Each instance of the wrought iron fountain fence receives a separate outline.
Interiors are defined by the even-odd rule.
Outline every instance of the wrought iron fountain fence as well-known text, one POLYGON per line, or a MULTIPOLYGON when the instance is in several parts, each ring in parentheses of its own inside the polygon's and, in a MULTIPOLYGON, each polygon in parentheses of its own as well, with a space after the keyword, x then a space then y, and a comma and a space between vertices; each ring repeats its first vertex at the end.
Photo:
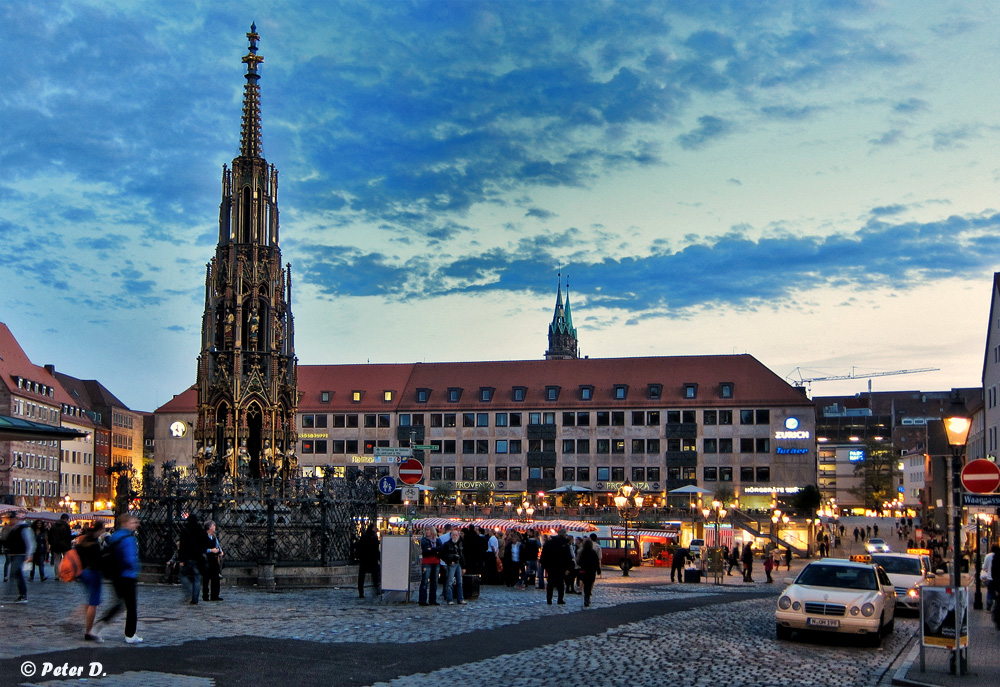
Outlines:
POLYGON ((119 475, 116 515, 127 511, 139 517, 140 525, 136 535, 142 561, 163 563, 172 556, 188 514, 195 513, 201 522, 212 520, 217 523, 217 533, 228 564, 270 563, 326 566, 349 561, 353 558, 353 546, 364 529, 378 517, 375 483, 363 477, 355 478, 238 479, 213 477, 179 477, 174 470, 166 469, 160 478, 147 472, 140 483, 127 473, 119 475))

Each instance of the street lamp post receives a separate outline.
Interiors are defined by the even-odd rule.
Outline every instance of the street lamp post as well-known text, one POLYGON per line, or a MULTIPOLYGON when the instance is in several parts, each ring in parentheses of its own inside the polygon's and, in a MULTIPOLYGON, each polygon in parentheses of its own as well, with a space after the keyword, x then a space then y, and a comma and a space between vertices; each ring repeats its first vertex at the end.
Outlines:
POLYGON ((629 519, 638 515, 644 501, 641 491, 635 487, 627 480, 619 487, 614 498, 614 502, 620 516, 624 522, 625 537, 624 542, 624 557, 620 565, 624 576, 628 576, 632 561, 628 558, 629 544, 628 531, 629 519))
POLYGON ((723 503, 717 500, 712 500, 712 509, 704 508, 702 511, 706 521, 714 514, 714 529, 715 533, 714 548, 715 554, 712 558, 713 574, 714 585, 722 585, 722 568, 720 530, 720 524, 725 518, 728 513, 727 509, 723 507, 723 503))
POLYGON ((954 555, 952 581, 954 587, 961 587, 961 484, 960 480, 961 460, 965 450, 969 432, 971 427, 971 422, 967 417, 954 416, 943 419, 948 442, 952 452, 951 472, 952 482, 951 498, 952 502, 953 551, 954 555))
POLYGON ((68 511, 72 513, 73 506, 75 502, 68 493, 59 501, 59 505, 61 509, 68 511))

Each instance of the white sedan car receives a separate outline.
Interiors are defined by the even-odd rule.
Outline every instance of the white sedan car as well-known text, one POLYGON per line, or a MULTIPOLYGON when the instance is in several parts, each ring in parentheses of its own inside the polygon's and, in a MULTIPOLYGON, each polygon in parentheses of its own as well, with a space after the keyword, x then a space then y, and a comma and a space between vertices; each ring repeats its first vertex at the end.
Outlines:
POLYGON ((864 635, 871 646, 878 646, 883 636, 894 631, 896 596, 894 585, 881 567, 872 563, 869 556, 853 556, 851 560, 826 558, 808 564, 781 594, 776 612, 776 632, 778 639, 789 639, 794 631, 823 631, 864 635))
POLYGON ((895 586, 897 594, 897 602, 899 606, 919 613, 920 605, 920 592, 922 587, 929 584, 933 585, 936 577, 931 570, 928 557, 914 554, 891 553, 887 554, 871 554, 872 561, 881 566, 895 586))
POLYGON ((890 547, 882 538, 870 538, 866 544, 866 550, 870 553, 886 553, 890 552, 890 547))

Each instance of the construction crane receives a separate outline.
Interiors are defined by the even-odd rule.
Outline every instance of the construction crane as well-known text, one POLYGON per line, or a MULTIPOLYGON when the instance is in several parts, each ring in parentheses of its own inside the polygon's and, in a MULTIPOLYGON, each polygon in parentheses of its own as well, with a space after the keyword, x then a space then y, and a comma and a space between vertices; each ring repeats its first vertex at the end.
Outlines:
POLYGON ((868 379, 868 391, 871 392, 871 378, 877 377, 921 373, 926 372, 937 371, 941 368, 919 368, 858 374, 856 368, 852 366, 850 374, 843 375, 816 377, 806 378, 802 377, 802 369, 798 366, 785 379, 797 387, 804 387, 814 382, 859 379, 868 379), (798 380, 792 377, 798 372, 798 380))

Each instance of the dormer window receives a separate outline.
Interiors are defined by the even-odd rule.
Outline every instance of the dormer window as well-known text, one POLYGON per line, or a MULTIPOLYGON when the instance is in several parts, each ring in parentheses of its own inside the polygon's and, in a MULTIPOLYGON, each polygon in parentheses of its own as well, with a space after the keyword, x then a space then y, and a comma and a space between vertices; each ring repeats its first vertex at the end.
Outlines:
POLYGON ((447 399, 449 403, 456 403, 460 401, 462 393, 462 388, 448 388, 447 395, 447 399))
POLYGON ((487 387, 482 387, 479 391, 479 400, 482 402, 488 402, 492 401, 493 396, 495 389, 487 387))
POLYGON ((420 388, 416 390, 416 401, 419 403, 427 403, 429 399, 430 393, 430 389, 424 388, 420 388))
POLYGON ((614 400, 627 400, 628 387, 627 385, 615 385, 613 395, 614 400))
POLYGON ((321 403, 330 403, 331 399, 332 392, 328 391, 321 391, 321 403))
POLYGON ((559 398, 560 388, 559 386, 546 386, 546 401, 558 401, 559 398))
POLYGON ((579 387, 580 395, 580 400, 585 401, 589 401, 593 399, 593 395, 594 387, 590 385, 583 385, 579 387))
POLYGON ((387 390, 383 391, 383 401, 386 402, 391 402, 393 399, 393 392, 390 390, 387 390))
POLYGON ((726 399, 733 398, 734 394, 734 384, 730 382, 725 382, 720 385, 720 397, 726 399))
POLYGON ((512 401, 517 402, 524 402, 526 395, 526 387, 521 386, 517 386, 512 388, 512 401))
POLYGON ((662 394, 662 384, 648 384, 648 398, 652 400, 657 400, 661 398, 662 394))
POLYGON ((697 393, 698 385, 693 383, 684 384, 683 390, 683 394, 685 399, 697 399, 697 393))
POLYGON ((353 390, 352 393, 352 403, 361 403, 364 393, 364 392, 359 390, 353 390))

